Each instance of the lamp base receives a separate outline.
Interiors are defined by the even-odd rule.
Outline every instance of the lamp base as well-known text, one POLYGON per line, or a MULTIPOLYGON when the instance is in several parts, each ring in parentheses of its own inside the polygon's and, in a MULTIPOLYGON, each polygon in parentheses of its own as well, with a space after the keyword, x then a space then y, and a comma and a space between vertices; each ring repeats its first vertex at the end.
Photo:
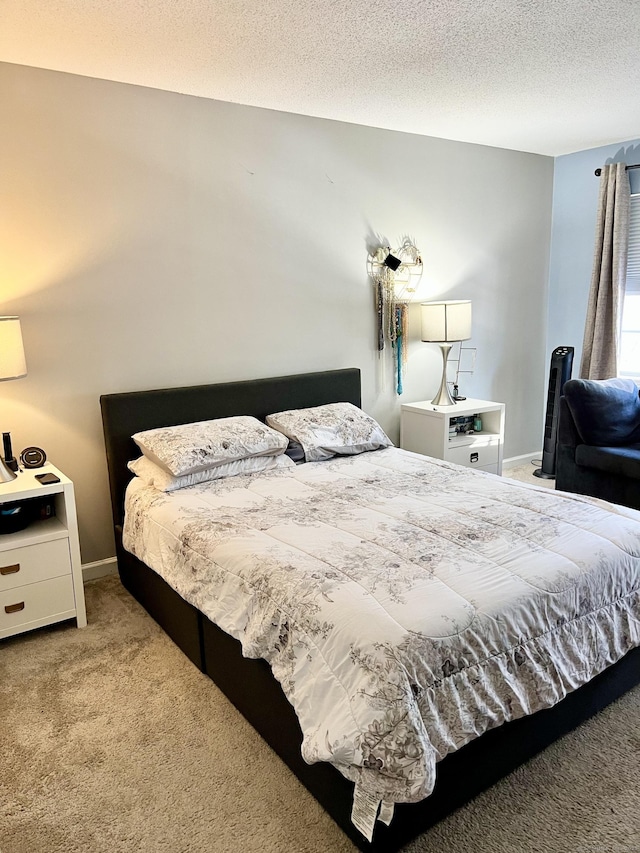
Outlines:
POLYGON ((9 482, 17 478, 17 473, 9 468, 5 461, 0 456, 0 483, 4 483, 9 482))
POLYGON ((452 397, 448 389, 446 372, 448 356, 453 344, 445 343, 439 343, 441 350, 443 361, 443 369, 441 383, 438 392, 431 403, 436 406, 448 406, 455 405, 455 401, 452 397))

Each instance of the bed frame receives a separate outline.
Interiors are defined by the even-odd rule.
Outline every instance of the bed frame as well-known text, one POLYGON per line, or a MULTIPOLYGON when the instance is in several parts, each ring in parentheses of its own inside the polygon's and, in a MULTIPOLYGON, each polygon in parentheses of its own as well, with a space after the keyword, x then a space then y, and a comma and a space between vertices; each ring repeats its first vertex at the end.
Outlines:
POLYGON ((554 707, 504 725, 481 736, 439 763, 436 787, 432 795, 418 804, 398 804, 390 826, 377 822, 373 843, 369 844, 350 822, 354 786, 329 764, 306 765, 300 754, 302 734, 294 711, 265 661, 243 658, 240 644, 179 596, 159 575, 122 548, 124 491, 132 476, 126 463, 140 454, 130 436, 140 430, 233 415, 253 415, 263 421, 267 414, 282 410, 345 401, 361 405, 360 372, 357 368, 256 380, 139 392, 103 395, 101 401, 119 573, 123 584, 198 668, 210 677, 323 806, 361 851, 395 851, 632 688, 640 681, 640 647, 554 707))

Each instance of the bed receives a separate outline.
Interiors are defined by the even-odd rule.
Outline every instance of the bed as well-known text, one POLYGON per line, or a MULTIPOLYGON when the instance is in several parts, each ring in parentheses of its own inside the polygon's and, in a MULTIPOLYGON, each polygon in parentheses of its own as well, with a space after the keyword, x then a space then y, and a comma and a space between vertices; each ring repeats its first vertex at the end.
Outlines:
MULTIPOLYGON (((325 760, 309 764, 302 757, 303 734, 298 717, 266 660, 243 656, 240 641, 221 629, 207 614, 211 612, 197 596, 180 595, 172 584, 122 546, 125 493, 132 475, 126 464, 140 453, 131 436, 145 430, 238 415, 251 415, 262 421, 273 412, 341 402, 360 406, 360 373, 353 369, 197 387, 105 395, 101 400, 119 570, 122 582, 197 666, 209 675, 361 850, 390 851, 399 848, 640 681, 640 654, 632 615, 617 632, 615 661, 552 706, 490 728, 453 751, 440 747, 445 756, 438 761, 434 789, 422 799, 419 786, 413 785, 407 796, 418 802, 397 802, 390 825, 378 820, 370 843, 353 824, 354 783, 325 760)), ((424 459, 385 448, 363 457, 299 465, 294 472, 268 473, 258 483, 259 490, 279 487, 278 478, 295 481, 303 491, 324 488, 324 480, 337 480, 341 492, 330 499, 343 501, 346 481, 360 475, 371 496, 380 491, 380 485, 396 482, 395 466, 425 466, 424 459), (376 480, 382 467, 384 478, 376 480)), ((477 474, 478 512, 510 486, 491 475, 477 474)), ((638 560, 632 547, 616 584, 623 584, 637 606, 638 560)), ((207 503, 206 512, 200 502, 195 511, 202 518, 230 487, 226 484, 211 493, 194 489, 207 503)), ((436 462, 429 469, 429 481, 442 477, 451 482, 456 475, 456 466, 436 462)), ((630 510, 611 518, 628 532, 640 518, 630 510)), ((591 513, 597 505, 587 499, 570 499, 581 513, 591 513)), ((151 501, 161 513, 169 501, 149 499, 149 492, 139 488, 141 504, 151 501)), ((524 506, 536 491, 512 485, 524 506)), ((524 645, 512 649, 514 662, 527 652, 524 645)), ((403 496, 389 491, 388 499, 395 507, 403 496)), ((431 486, 427 485, 421 500, 429 500, 431 486)), ((399 523, 412 508, 402 506, 399 523)), ((598 507, 598 524, 602 523, 602 510, 598 507)), ((470 523, 467 533, 476 535, 470 523)), ((371 765, 378 760, 372 752, 371 765)))

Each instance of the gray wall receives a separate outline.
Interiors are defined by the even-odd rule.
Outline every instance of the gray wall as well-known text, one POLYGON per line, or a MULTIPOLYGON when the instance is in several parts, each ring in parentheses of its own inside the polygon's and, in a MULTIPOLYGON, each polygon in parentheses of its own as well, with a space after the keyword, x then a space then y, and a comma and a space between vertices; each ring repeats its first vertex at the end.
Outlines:
MULTIPOLYGON (((575 347, 573 376, 578 377, 594 252, 595 229, 600 178, 595 177, 595 169, 612 162, 640 163, 640 139, 586 150, 559 157, 555 159, 549 287, 549 313, 547 347, 548 357, 556 346, 566 345, 575 347)), ((640 193, 640 170, 629 171, 632 191, 640 193)))
MULTIPOLYGON (((11 429, 16 449, 36 443, 76 482, 83 562, 113 555, 106 472, 98 400, 100 393, 265 376, 351 366, 363 369, 363 405, 397 440, 400 408, 392 383, 392 364, 376 355, 372 289, 366 274, 366 245, 376 233, 395 245, 410 234, 422 251, 426 269, 418 299, 472 298, 474 310, 473 340, 478 353, 475 374, 461 382, 463 394, 507 402, 506 457, 538 451, 545 393, 545 333, 553 162, 550 158, 276 112, 0 63, 2 224, 0 239, 3 312, 22 316, 29 377, 2 385, 1 429, 11 429)), ((439 348, 419 342, 419 308, 411 309, 409 365, 403 401, 430 399, 440 382, 439 348)))

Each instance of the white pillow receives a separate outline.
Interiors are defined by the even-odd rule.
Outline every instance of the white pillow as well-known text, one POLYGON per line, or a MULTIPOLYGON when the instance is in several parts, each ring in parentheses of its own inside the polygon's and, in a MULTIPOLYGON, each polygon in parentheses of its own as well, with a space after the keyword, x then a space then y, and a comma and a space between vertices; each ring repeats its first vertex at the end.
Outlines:
POLYGON ((251 457, 223 464, 201 471, 174 478, 144 455, 128 463, 128 467, 133 473, 147 484, 153 486, 162 492, 168 492, 205 482, 250 473, 254 473, 281 468, 295 468, 295 463, 285 455, 276 456, 251 457))
POLYGON ((272 427, 284 433, 290 440, 297 441, 303 446, 306 461, 326 460, 336 455, 350 455, 392 446, 391 442, 377 422, 352 403, 342 402, 310 408, 284 411, 267 416, 266 421, 272 427))
POLYGON ((231 417, 148 430, 134 434, 132 438, 146 457, 175 477, 199 472, 215 466, 250 457, 278 455, 283 453, 287 446, 287 440, 283 435, 251 416, 235 416, 231 417))

